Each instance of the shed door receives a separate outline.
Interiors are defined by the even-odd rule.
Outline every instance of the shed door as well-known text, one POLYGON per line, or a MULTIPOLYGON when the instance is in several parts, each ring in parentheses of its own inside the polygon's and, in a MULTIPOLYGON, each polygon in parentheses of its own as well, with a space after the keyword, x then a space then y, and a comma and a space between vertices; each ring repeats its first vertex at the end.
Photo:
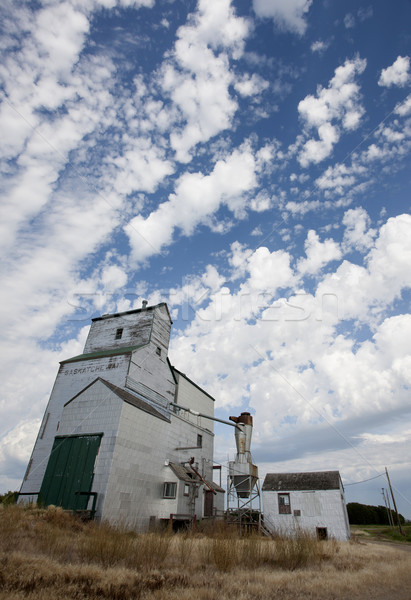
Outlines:
POLYGON ((83 510, 87 508, 88 496, 75 494, 76 491, 87 492, 91 490, 95 461, 102 435, 85 435, 83 436, 72 436, 55 438, 53 447, 46 470, 40 492, 41 501, 46 505, 51 504, 72 510, 79 509, 83 510))
POLYGON ((209 517, 213 516, 213 499, 214 493, 210 490, 206 490, 205 492, 204 511, 204 515, 205 517, 209 517))

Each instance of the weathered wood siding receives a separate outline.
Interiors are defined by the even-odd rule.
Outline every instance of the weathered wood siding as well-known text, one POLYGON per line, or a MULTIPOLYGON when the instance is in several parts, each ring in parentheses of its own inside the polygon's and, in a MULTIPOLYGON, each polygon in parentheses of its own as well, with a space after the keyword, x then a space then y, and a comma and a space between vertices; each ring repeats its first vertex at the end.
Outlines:
POLYGON ((154 315, 154 311, 150 310, 122 316, 110 316, 99 320, 93 321, 90 330, 84 349, 84 353, 90 353, 110 349, 133 346, 141 346, 148 343, 150 338, 154 315), (123 329, 122 335, 120 339, 116 339, 116 333, 118 329, 123 329))

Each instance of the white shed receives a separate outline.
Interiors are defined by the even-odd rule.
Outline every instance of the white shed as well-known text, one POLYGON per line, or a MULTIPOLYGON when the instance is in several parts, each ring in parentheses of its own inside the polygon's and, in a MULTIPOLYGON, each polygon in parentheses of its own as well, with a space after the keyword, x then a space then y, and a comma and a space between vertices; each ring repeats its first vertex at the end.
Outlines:
POLYGON ((270 473, 266 475, 262 489, 264 513, 264 525, 273 533, 284 535, 292 535, 301 530, 307 531, 315 535, 320 539, 332 538, 344 541, 349 539, 350 531, 343 487, 339 471, 326 471, 322 472, 288 473, 270 473))

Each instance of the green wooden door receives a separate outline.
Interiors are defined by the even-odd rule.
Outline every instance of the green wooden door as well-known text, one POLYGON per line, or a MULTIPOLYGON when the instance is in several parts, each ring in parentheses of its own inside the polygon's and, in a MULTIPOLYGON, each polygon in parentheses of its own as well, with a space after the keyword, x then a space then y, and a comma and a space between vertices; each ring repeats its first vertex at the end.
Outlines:
POLYGON ((72 510, 79 509, 83 510, 87 508, 88 496, 75 494, 79 491, 86 492, 91 491, 95 461, 102 435, 80 435, 78 436, 56 437, 43 480, 39 496, 42 502, 46 505, 51 504, 72 510))

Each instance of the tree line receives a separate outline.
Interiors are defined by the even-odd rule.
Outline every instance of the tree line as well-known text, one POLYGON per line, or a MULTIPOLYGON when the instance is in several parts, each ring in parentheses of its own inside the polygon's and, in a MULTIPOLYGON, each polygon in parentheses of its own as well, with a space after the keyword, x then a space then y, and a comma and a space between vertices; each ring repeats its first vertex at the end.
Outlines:
MULTIPOLYGON (((387 508, 381 505, 377 506, 366 505, 354 502, 352 502, 347 504, 347 511, 350 524, 361 525, 369 525, 373 524, 382 525, 390 525, 387 508)), ((392 520, 395 525, 397 524, 397 520, 395 512, 391 510, 392 520)), ((402 524, 406 521, 403 516, 399 514, 400 520, 402 524)))

